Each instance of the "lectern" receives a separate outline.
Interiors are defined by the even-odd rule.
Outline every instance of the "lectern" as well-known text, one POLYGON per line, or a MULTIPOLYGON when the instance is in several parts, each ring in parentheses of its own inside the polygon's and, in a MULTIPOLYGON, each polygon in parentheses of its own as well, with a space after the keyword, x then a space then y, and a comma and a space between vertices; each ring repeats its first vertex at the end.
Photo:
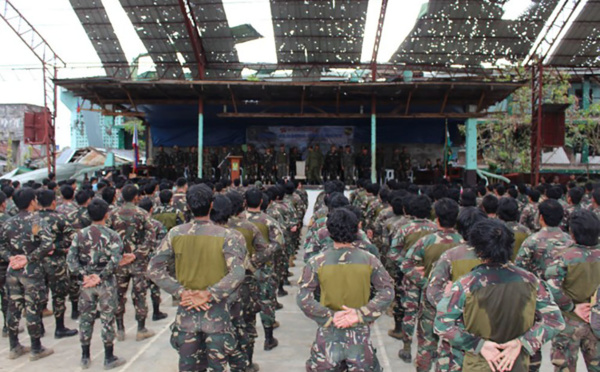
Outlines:
POLYGON ((232 184, 235 179, 240 179, 241 181, 241 173, 240 175, 241 170, 240 168, 241 162, 243 158, 242 156, 238 156, 232 155, 228 157, 231 165, 231 180, 232 184))

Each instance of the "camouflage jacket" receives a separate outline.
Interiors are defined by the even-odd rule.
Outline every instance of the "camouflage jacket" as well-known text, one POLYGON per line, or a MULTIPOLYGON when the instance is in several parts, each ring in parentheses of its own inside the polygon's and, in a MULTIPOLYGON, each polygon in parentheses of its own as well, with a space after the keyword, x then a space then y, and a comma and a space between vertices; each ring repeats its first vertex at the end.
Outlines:
POLYGON ((325 197, 326 195, 324 191, 321 191, 317 196, 315 203, 313 207, 313 214, 325 205, 325 197))
POLYGON ((560 227, 548 227, 543 228, 538 232, 530 236, 524 241, 519 250, 515 260, 515 264, 535 274, 540 278, 544 279, 543 275, 547 267, 553 260, 561 250, 573 244, 571 237, 560 229, 560 227))
POLYGON ((528 228, 533 231, 539 231, 541 227, 539 224, 539 216, 538 203, 529 203, 525 205, 525 206, 521 214, 520 223, 528 228))
POLYGON ((121 239, 118 234, 109 228, 103 225, 94 224, 76 232, 71 245, 67 258, 67 262, 70 272, 82 277, 94 274, 99 275, 102 280, 107 280, 113 277, 119 265, 123 252, 123 244, 121 239))
POLYGON ((299 196, 302 201, 304 213, 302 214, 305 214, 307 210, 309 202, 308 198, 308 194, 305 189, 301 188, 303 189, 296 189, 294 192, 294 194, 299 196))
POLYGON ((28 262, 24 268, 16 271, 9 268, 9 272, 13 272, 26 277, 39 277, 43 276, 41 262, 54 248, 52 234, 48 225, 40 218, 39 214, 26 211, 20 211, 17 215, 12 217, 2 224, 0 228, 0 256, 5 262, 9 262, 10 257, 18 255, 25 255, 28 262))
POLYGON ((175 226, 185 223, 185 216, 183 212, 177 209, 171 205, 162 205, 162 204, 152 209, 152 217, 157 220, 161 221, 162 217, 160 216, 171 215, 175 215, 175 226))
POLYGON ((398 266, 400 266, 407 252, 416 241, 422 237, 438 230, 437 225, 431 221, 426 219, 415 219, 404 225, 394 231, 391 240, 390 248, 388 252, 388 257, 391 261, 396 262, 398 266))
POLYGON ((592 305, 590 317, 590 326, 594 334, 598 338, 600 338, 600 285, 594 295, 591 302, 592 305))
POLYGON ((379 201, 377 197, 369 194, 365 194, 365 197, 361 199, 361 201, 359 205, 358 206, 362 212, 362 218, 363 226, 367 226, 368 222, 370 222, 366 219, 369 217, 368 213, 371 212, 370 207, 373 203, 377 204, 379 201))
POLYGON ((90 226, 92 222, 88 212, 87 207, 79 206, 75 209, 73 209, 66 215, 67 219, 73 228, 73 229, 78 230, 82 229, 85 227, 90 226))
POLYGON ((457 233, 454 229, 444 229, 425 236, 418 240, 408 251, 405 258, 399 268, 404 274, 407 279, 421 288, 425 287, 430 273, 435 263, 445 251, 465 243, 461 235, 457 233), (425 267, 425 271, 424 275, 419 273, 416 269, 418 267, 425 267), (434 246, 438 246, 434 251, 430 251, 434 246))
POLYGON ((165 237, 168 231, 167 230, 165 226, 159 221, 153 219, 150 221, 153 227, 153 231, 152 236, 154 237, 154 241, 151 247, 150 256, 151 257, 153 257, 160 244, 165 237))
MULTIPOLYGON (((334 249, 334 242, 330 235, 329 231, 326 226, 319 229, 316 235, 318 239, 316 239, 310 255, 306 259, 307 261, 315 255, 328 249, 334 249)), ((363 230, 359 230, 357 234, 357 238, 355 244, 357 247, 370 253, 377 257, 379 260, 380 255, 378 250, 376 246, 372 244, 367 235, 363 230)))
POLYGON ((379 260, 374 256, 358 248, 356 244, 349 248, 329 249, 310 259, 305 267, 299 280, 299 293, 297 297, 297 303, 306 316, 316 321, 319 326, 326 327, 333 326, 334 310, 328 308, 315 300, 314 293, 321 285, 319 278, 320 269, 327 265, 337 265, 368 264, 371 268, 371 284, 375 291, 374 295, 367 304, 358 309, 359 317, 359 323, 371 323, 381 316, 391 303, 394 297, 394 286, 391 278, 379 260))
POLYGON ((6 212, 11 217, 16 215, 20 212, 19 211, 15 204, 13 199, 12 198, 8 198, 6 202, 7 203, 6 205, 5 214, 6 212))
POLYGON ((171 205, 176 209, 182 213, 187 218, 191 217, 190 216, 188 210, 187 203, 186 194, 182 193, 174 193, 172 198, 171 205))
POLYGON ((53 210, 42 210, 38 212, 42 220, 44 220, 49 227, 52 237, 54 245, 54 252, 48 256, 50 258, 54 256, 66 256, 69 250, 75 231, 65 216, 53 210))
MULTIPOLYGON (((254 253, 250 256, 250 252, 247 251, 247 262, 245 259, 245 268, 251 270, 252 272, 263 267, 272 258, 273 252, 270 248, 271 247, 257 226, 248 220, 238 217, 231 217, 226 226, 233 229, 242 229, 252 233, 252 242, 246 241, 246 248, 251 244, 254 249, 254 253)), ((243 238, 247 239, 245 233, 243 238)))
POLYGON ((268 229, 268 235, 266 238, 270 246, 269 250, 272 254, 282 250, 285 243, 283 232, 282 228, 279 222, 275 219, 263 212, 254 212, 246 210, 242 213, 240 217, 249 221, 255 224, 261 224, 265 225, 268 229))
POLYGON ((329 212, 329 210, 327 206, 324 205, 316 211, 313 215, 311 219, 312 222, 314 222, 318 220, 327 216, 329 212))
POLYGON ((388 219, 383 223, 383 227, 381 235, 382 247, 382 254, 388 252, 390 247, 393 234, 396 230, 410 222, 406 215, 394 215, 388 219))
POLYGON ((105 224, 118 233, 123 242, 124 249, 124 253, 133 253, 136 257, 132 265, 140 265, 144 266, 152 249, 154 241, 154 228, 152 220, 147 212, 131 203, 125 203, 110 213, 105 224))
POLYGON ((314 221, 308 229, 305 239, 304 246, 304 262, 306 263, 309 258, 313 256, 318 248, 318 233, 321 229, 326 227, 327 216, 326 216, 314 221))
MULTIPOLYGON (((534 324, 523 334, 517 338, 522 344, 524 351, 531 356, 540 349, 544 343, 550 340, 564 328, 564 320, 558 307, 553 301, 551 293, 547 290, 546 285, 533 274, 510 263, 500 266, 480 265, 454 283, 449 293, 444 296, 437 307, 437 316, 435 322, 435 332, 450 342, 453 347, 474 354, 479 354, 485 340, 480 336, 467 331, 463 318, 463 312, 468 298, 479 291, 491 286, 506 286, 528 284, 532 291, 536 291, 535 318, 534 324)), ((507 327, 513 327, 518 320, 508 316, 507 321, 512 321, 512 324, 506 324, 507 327)), ((485 311, 485 304, 480 304, 480 311, 485 311)), ((498 339, 491 341, 503 342, 498 339)), ((507 289, 506 295, 510 296, 507 289)))
POLYGON ((374 228, 375 221, 378 216, 385 207, 379 198, 372 199, 367 208, 365 215, 365 223, 364 230, 373 230, 374 232, 375 226, 374 228))
POLYGON ((56 211, 66 217, 70 215, 72 213, 78 209, 77 205, 73 204, 75 203, 71 201, 67 202, 64 202, 56 207, 56 211))
POLYGON ((560 226, 565 232, 569 232, 569 221, 571 214, 572 214, 577 211, 582 209, 583 207, 580 202, 580 204, 574 205, 570 204, 565 208, 564 209, 564 216, 560 226))
POLYGON ((578 303, 589 302, 596 289, 600 284, 600 275, 598 275, 598 269, 600 266, 600 245, 592 247, 584 246, 578 244, 575 244, 562 250, 548 266, 544 275, 556 302, 560 309, 568 313, 572 313, 577 302, 578 303), (581 280, 574 284, 572 277, 584 275, 582 274, 587 273, 585 280, 581 280), (571 285, 575 284, 579 287, 575 292, 574 288, 564 288, 567 284, 571 285))
POLYGON ((379 212, 373 224, 374 242, 378 247, 382 247, 384 243, 383 241, 384 237, 383 235, 384 225, 389 219, 395 216, 393 210, 391 206, 387 206, 379 212))
POLYGON ((246 245, 242 234, 236 231, 219 226, 210 221, 198 220, 193 221, 176 227, 170 230, 154 256, 151 260, 147 276, 161 288, 170 294, 180 297, 182 293, 186 288, 169 274, 169 267, 175 266, 178 272, 175 261, 174 241, 177 245, 177 238, 192 236, 201 237, 206 236, 224 238, 222 251, 226 267, 226 275, 216 283, 206 288, 211 294, 210 308, 205 311, 187 310, 180 306, 177 313, 175 323, 178 328, 185 332, 205 332, 210 334, 224 331, 231 328, 228 299, 240 286, 245 277, 245 272, 243 264, 246 253, 246 245))

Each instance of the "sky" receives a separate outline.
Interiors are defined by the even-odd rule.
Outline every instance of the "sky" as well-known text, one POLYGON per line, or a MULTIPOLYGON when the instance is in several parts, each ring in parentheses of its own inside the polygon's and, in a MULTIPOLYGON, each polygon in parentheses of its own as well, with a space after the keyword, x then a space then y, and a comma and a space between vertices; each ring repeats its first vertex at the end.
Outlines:
MULTIPOLYGON (((67 68, 59 69, 59 78, 93 76, 103 76, 104 72, 100 67, 100 61, 68 0, 12 0, 12 2, 25 17, 42 35, 56 52, 67 64, 67 68)), ((33 54, 10 28, 0 20, 0 38, 4 52, 0 54, 0 103, 18 103, 43 104, 43 90, 41 64, 33 54)), ((270 11, 269 0, 223 0, 228 20, 231 27, 249 22, 264 38, 237 45, 238 54, 242 62, 255 62, 276 63, 276 55, 270 11)), ((388 4, 378 59, 381 62, 387 62, 411 29, 422 6, 428 0, 390 0, 388 4)), ((146 51, 118 0, 101 0, 105 7, 126 55, 129 61, 146 51)), ((370 0, 368 7, 362 55, 362 61, 370 61, 382 0, 370 0)), ((57 115, 56 141, 61 149, 70 145, 70 112, 59 100, 57 115)), ((509 0, 506 10, 518 14, 523 11, 527 0, 509 0)), ((336 7, 335 0, 318 0, 331 2, 336 7)))

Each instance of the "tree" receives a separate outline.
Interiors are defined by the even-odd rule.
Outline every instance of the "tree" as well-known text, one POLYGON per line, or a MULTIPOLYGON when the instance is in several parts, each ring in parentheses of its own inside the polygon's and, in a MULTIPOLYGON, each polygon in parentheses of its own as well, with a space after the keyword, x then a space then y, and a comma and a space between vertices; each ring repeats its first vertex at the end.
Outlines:
POLYGON ((124 122, 123 127, 125 131, 133 136, 135 130, 135 126, 137 125, 138 135, 138 145, 140 154, 145 153, 146 146, 145 137, 146 126, 144 121, 138 118, 132 117, 127 117, 124 122))

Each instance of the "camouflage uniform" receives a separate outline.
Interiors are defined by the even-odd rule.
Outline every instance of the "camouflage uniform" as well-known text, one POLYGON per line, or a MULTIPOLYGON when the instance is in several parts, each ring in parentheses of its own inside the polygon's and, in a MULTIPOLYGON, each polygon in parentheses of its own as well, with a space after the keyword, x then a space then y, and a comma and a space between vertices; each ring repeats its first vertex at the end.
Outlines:
POLYGON ((323 216, 313 221, 308 230, 305 238, 304 247, 304 259, 305 264, 312 257, 317 253, 319 248, 318 233, 322 228, 326 228, 327 215, 323 216))
POLYGON ((170 205, 159 205, 152 210, 152 219, 159 221, 168 231, 172 228, 185 222, 185 217, 182 211, 178 210, 174 206, 170 205))
POLYGON ((374 243, 378 248, 381 251, 384 244, 384 238, 383 233, 384 225, 389 219, 395 216, 392 207, 388 205, 384 205, 384 207, 378 214, 373 224, 373 237, 374 243))
POLYGON ((297 226, 298 220, 297 222, 295 211, 286 203, 282 200, 271 202, 266 214, 270 214, 269 210, 274 210, 276 214, 280 215, 282 219, 282 223, 284 230, 285 246, 281 254, 276 256, 275 270, 277 274, 280 283, 286 280, 289 267, 289 258, 293 253, 293 236, 291 230, 292 227, 297 226))
POLYGON ((453 348, 464 350, 465 356, 461 368, 466 371, 489 370, 488 364, 480 353, 485 339, 501 344, 517 338, 522 344, 522 350, 513 367, 513 371, 526 371, 529 363, 529 356, 533 355, 548 341, 564 328, 564 321, 560 312, 545 284, 534 275, 508 262, 504 265, 480 265, 454 283, 449 293, 443 297, 437 307, 437 316, 435 322, 435 332, 451 343, 453 348))
POLYGON ((569 223, 570 215, 577 211, 578 211, 584 208, 582 206, 580 202, 580 204, 574 205, 570 204, 565 208, 564 209, 564 216, 561 222, 561 227, 565 232, 569 232, 569 223))
POLYGON ((230 304, 227 298, 234 293, 244 279, 243 261, 246 254, 246 245, 241 234, 216 225, 209 221, 195 220, 189 223, 175 227, 169 232, 151 261, 148 272, 149 278, 170 294, 180 296, 184 290, 208 290, 211 295, 210 308, 206 310, 186 310, 180 304, 175 321, 172 343, 179 353, 179 371, 197 371, 207 367, 201 361, 202 344, 204 343, 208 360, 207 365, 209 371, 222 371, 226 370, 227 358, 234 352, 236 345, 230 315, 230 304), (175 261, 176 279, 172 278, 167 270, 175 261), (199 246, 207 249, 198 250, 194 248, 199 246))
POLYGON ((344 151, 341 156, 341 164, 343 168, 345 184, 349 185, 353 184, 354 180, 355 159, 353 153, 344 151))
POLYGON ((370 202, 366 209, 364 227, 362 228, 366 231, 369 230, 374 231, 374 226, 376 218, 379 214, 385 207, 381 202, 379 198, 375 197, 370 202))
POLYGON ((313 207, 313 214, 317 211, 325 206, 325 198, 327 194, 323 191, 321 191, 317 196, 315 203, 313 207))
POLYGON ((544 279, 544 274, 547 267, 555 258, 560 252, 560 250, 570 246, 573 242, 570 235, 564 232, 558 227, 552 227, 548 226, 543 228, 538 232, 530 236, 524 241, 519 250, 515 260, 515 264, 537 275, 539 278, 544 279))
POLYGON ((600 338, 600 285, 592 298, 591 305, 592 303, 590 318, 590 326, 596 338, 600 338))
POLYGON ((539 231, 541 227, 539 224, 539 216, 538 203, 528 202, 530 203, 526 204, 521 214, 520 220, 520 224, 524 225, 532 231, 539 231))
POLYGON ((9 334, 17 336, 19 324, 24 309, 28 332, 31 338, 40 339, 42 332, 42 322, 41 317, 42 305, 47 299, 47 289, 44 281, 43 260, 54 248, 52 236, 48 225, 40 218, 39 214, 22 210, 15 216, 6 221, 2 226, 0 232, 0 256, 4 262, 9 262, 11 256, 22 255, 27 256, 27 263, 24 268, 17 270, 9 268, 7 272, 6 283, 6 289, 8 297, 8 312, 7 325, 9 334))
MULTIPOLYGON (((328 249, 333 249, 334 245, 334 241, 330 236, 329 230, 325 227, 321 227, 316 234, 317 238, 312 249, 312 253, 308 259, 328 249)), ((365 233, 361 230, 359 230, 355 242, 357 247, 372 254, 379 259, 380 255, 375 245, 371 243, 371 242, 365 233)))
POLYGON ((112 345, 115 337, 114 321, 118 300, 115 273, 123 254, 123 242, 117 233, 105 226, 94 224, 77 232, 72 242, 67 258, 70 271, 76 274, 81 278, 94 274, 98 275, 102 282, 94 287, 82 289, 79 303, 80 315, 80 340, 82 345, 90 345, 96 314, 96 309, 99 308, 102 327, 101 335, 104 345, 112 345))
MULTIPOLYGON (((76 205, 72 203, 63 204, 57 208, 57 212, 65 214, 69 223, 74 230, 77 231, 91 225, 92 222, 86 207, 76 205)), ((81 290, 77 276, 72 273, 69 273, 70 279, 69 294, 69 298, 73 305, 74 310, 78 306, 77 303, 79 299, 81 290)))
MULTIPOLYGON (((153 227, 153 231, 152 235, 154 238, 154 242, 152 243, 151 250, 149 257, 151 258, 155 253, 163 239, 166 235, 168 230, 161 222, 155 219, 153 219, 150 221, 153 227)), ((160 289, 155 283, 148 279, 147 284, 150 291, 151 300, 156 310, 161 301, 161 294, 160 289)))
POLYGON ((406 299, 404 303, 405 312, 418 313, 417 337, 418 347, 416 365, 418 371, 430 371, 436 356, 436 352, 438 344, 438 339, 433 330, 433 325, 435 317, 435 307, 431 306, 424 298, 424 293, 430 273, 435 263, 444 252, 456 246, 464 243, 462 236, 453 229, 444 229, 421 238, 410 248, 400 268, 404 275, 404 281, 411 284, 404 288, 406 299), (419 273, 415 268, 424 266, 424 274, 419 273))
POLYGON ((531 231, 525 226, 515 221, 511 221, 509 222, 505 222, 506 226, 513 232, 514 236, 514 244, 512 258, 513 262, 516 258, 519 250, 523 242, 531 235, 531 231))
POLYGON ((186 223, 187 221, 188 223, 191 219, 191 214, 188 209, 187 204, 187 202, 185 193, 175 192, 172 198, 171 205, 178 211, 184 215, 186 223))
POLYGON ((565 316, 566 328, 553 341, 551 358, 556 371, 576 371, 579 349, 581 348, 588 370, 600 370, 600 342, 593 334, 590 324, 579 318, 574 312, 575 305, 581 303, 589 303, 600 284, 600 246, 589 247, 576 244, 561 251, 554 261, 548 266, 545 272, 545 277, 556 302, 565 316))
MULTIPOLYGON (((7 297, 5 285, 6 283, 6 278, 9 262, 0 257, 0 297, 1 309, 3 316, 3 327, 2 331, 3 335, 8 333, 6 326, 7 322, 8 297, 7 297)), ((0 212, 0 226, 4 224, 10 217, 9 215, 3 212, 0 212)))
POLYGON ((358 248, 356 244, 351 247, 327 250, 312 258, 305 267, 299 282, 300 289, 297 299, 297 303, 305 315, 317 322, 318 326, 316 338, 311 350, 311 355, 306 364, 306 371, 337 370, 344 361, 349 371, 381 371, 375 352, 371 344, 369 324, 375 321, 392 302, 394 295, 392 279, 379 261, 372 255, 358 248), (334 312, 341 310, 342 304, 357 310, 360 322, 351 328, 339 329, 333 325, 334 312), (318 288, 321 293, 321 303, 315 301, 314 294, 318 288), (370 287, 374 286, 375 294, 369 302, 370 287))
POLYGON ((6 200, 7 204, 6 206, 5 213, 12 217, 18 214, 19 212, 18 208, 16 206, 12 197, 6 200))
POLYGON ((124 253, 135 253, 135 260, 130 264, 118 267, 116 274, 118 298, 119 302, 116 313, 117 320, 122 319, 125 312, 126 296, 130 281, 132 281, 132 291, 133 303, 135 308, 137 321, 145 321, 148 311, 146 297, 148 288, 146 274, 149 257, 154 241, 154 228, 147 212, 131 203, 126 203, 114 210, 107 218, 106 225, 118 233, 124 244, 124 253))

